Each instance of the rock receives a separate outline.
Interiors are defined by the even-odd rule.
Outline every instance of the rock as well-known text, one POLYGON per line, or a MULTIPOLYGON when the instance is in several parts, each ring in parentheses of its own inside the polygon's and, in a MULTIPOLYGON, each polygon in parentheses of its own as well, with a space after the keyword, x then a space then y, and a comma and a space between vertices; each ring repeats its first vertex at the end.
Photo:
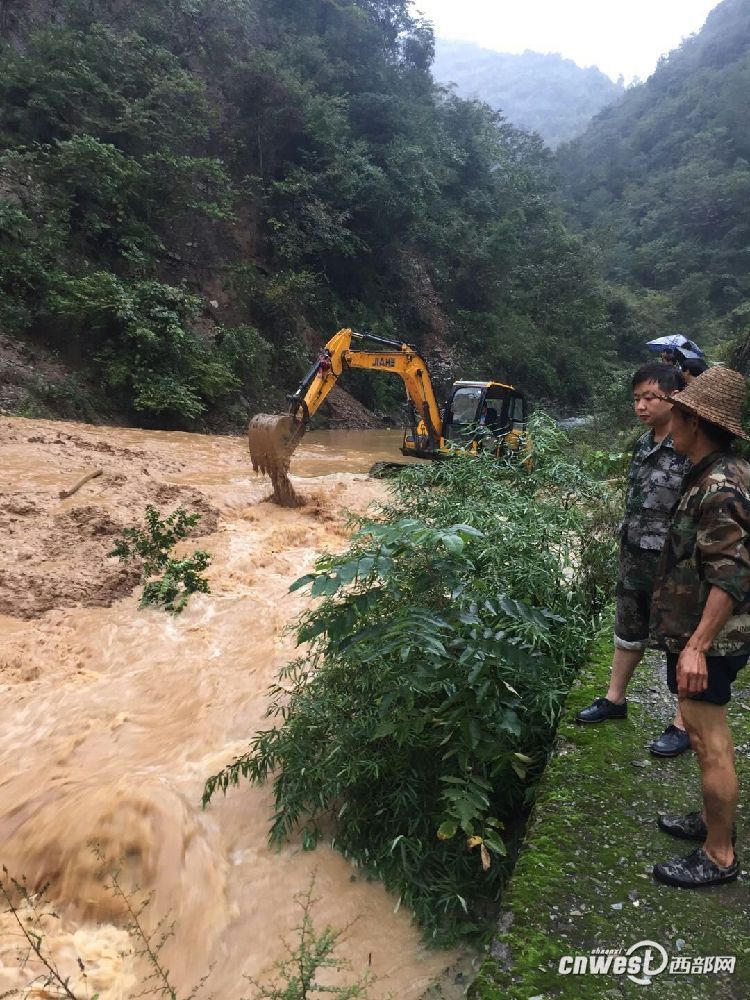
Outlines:
POLYGON ((333 389, 322 407, 329 419, 329 425, 331 429, 378 429, 380 424, 375 415, 356 400, 338 384, 333 389))

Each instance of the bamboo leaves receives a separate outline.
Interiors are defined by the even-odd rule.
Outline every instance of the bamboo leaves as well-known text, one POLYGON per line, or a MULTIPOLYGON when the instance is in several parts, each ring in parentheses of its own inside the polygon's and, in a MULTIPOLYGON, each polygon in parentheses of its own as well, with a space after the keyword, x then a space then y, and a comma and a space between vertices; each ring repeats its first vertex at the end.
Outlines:
POLYGON ((493 904, 506 879, 518 831, 572 673, 596 628, 587 595, 595 593, 583 564, 566 577, 560 567, 589 535, 590 518, 607 510, 594 485, 562 452, 559 435, 542 421, 533 472, 481 458, 451 461, 408 470, 396 482, 395 494, 380 519, 362 522, 346 553, 321 557, 314 571, 293 584, 320 595, 301 619, 297 639, 305 647, 272 691, 269 712, 280 724, 254 735, 247 753, 208 781, 204 799, 245 777, 258 783, 273 777, 276 809, 271 828, 272 841, 281 842, 298 829, 308 831, 333 823, 336 847, 399 893, 431 936, 446 941, 480 932, 484 907, 493 904), (569 503, 573 488, 587 498, 586 507, 569 503))

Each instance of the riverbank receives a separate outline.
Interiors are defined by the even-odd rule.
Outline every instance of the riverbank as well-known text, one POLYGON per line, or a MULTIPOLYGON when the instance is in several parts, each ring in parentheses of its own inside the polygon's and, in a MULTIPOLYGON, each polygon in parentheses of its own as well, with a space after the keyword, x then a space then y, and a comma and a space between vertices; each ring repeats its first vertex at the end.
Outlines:
MULTIPOLYGON (((693 1000, 742 1000, 750 994, 750 815, 746 804, 750 777, 750 671, 739 677, 730 711, 740 785, 737 851, 744 866, 739 882, 694 893, 657 884, 650 873, 653 863, 691 851, 691 845, 660 832, 655 823, 659 812, 692 810, 700 806, 698 770, 692 752, 670 761, 650 756, 645 746, 671 719, 671 697, 664 684, 662 659, 654 654, 635 672, 627 721, 584 727, 572 722, 575 713, 606 689, 611 653, 611 643, 603 641, 571 690, 558 731, 555 748, 541 782, 526 839, 505 898, 492 951, 470 991, 471 1000, 543 1000, 555 998, 641 997, 643 988, 623 975, 561 974, 558 967, 563 956, 588 955, 595 949, 626 950, 647 939, 664 948, 670 963, 648 986, 648 995, 655 1000, 671 1000, 676 996, 693 1000), (702 959, 708 956, 735 956, 734 974, 671 971, 673 959, 702 959)), ((654 949, 655 965, 661 954, 654 949)))

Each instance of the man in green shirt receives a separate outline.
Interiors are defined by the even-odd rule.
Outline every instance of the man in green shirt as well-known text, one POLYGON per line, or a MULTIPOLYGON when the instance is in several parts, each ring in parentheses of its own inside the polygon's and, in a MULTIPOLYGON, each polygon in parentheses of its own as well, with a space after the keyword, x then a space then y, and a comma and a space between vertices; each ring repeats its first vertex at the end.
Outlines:
MULTIPOLYGON (((687 460, 674 451, 671 434, 672 407, 666 396, 685 385, 679 371, 673 364, 653 362, 639 369, 633 376, 632 385, 635 414, 648 429, 636 442, 630 467, 624 517, 621 527, 619 572, 616 599, 614 651, 608 692, 576 715, 576 722, 587 724, 625 718, 627 714, 626 690, 635 669, 643 656, 648 642, 651 601, 659 556, 667 534, 671 512, 677 498, 687 460)), ((659 756, 676 756, 691 746, 678 709, 672 724, 650 744, 651 752, 659 756)))

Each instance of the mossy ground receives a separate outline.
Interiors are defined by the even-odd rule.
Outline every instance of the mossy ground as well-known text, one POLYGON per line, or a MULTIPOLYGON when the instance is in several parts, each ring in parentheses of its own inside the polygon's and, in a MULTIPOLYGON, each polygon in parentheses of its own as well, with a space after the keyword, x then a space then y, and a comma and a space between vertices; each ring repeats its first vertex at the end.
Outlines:
POLYGON ((652 653, 639 667, 629 692, 629 719, 585 727, 573 723, 575 713, 607 689, 612 644, 602 643, 570 692, 553 753, 541 783, 528 834, 507 893, 495 943, 469 994, 475 1000, 535 1000, 550 997, 586 998, 647 996, 654 998, 747 998, 750 994, 750 782, 750 666, 738 676, 730 711, 740 785, 737 851, 745 866, 739 882, 698 891, 673 889, 656 883, 650 871, 653 863, 691 851, 694 845, 674 839, 658 830, 655 819, 660 811, 689 811, 700 807, 698 766, 691 752, 673 760, 651 757, 645 745, 671 721, 672 702, 664 682, 663 658, 652 653), (561 975, 557 966, 565 954, 589 954, 593 948, 624 949, 646 938, 662 945, 670 956, 736 955, 734 975, 661 973, 648 986, 635 984, 623 975, 561 975))

